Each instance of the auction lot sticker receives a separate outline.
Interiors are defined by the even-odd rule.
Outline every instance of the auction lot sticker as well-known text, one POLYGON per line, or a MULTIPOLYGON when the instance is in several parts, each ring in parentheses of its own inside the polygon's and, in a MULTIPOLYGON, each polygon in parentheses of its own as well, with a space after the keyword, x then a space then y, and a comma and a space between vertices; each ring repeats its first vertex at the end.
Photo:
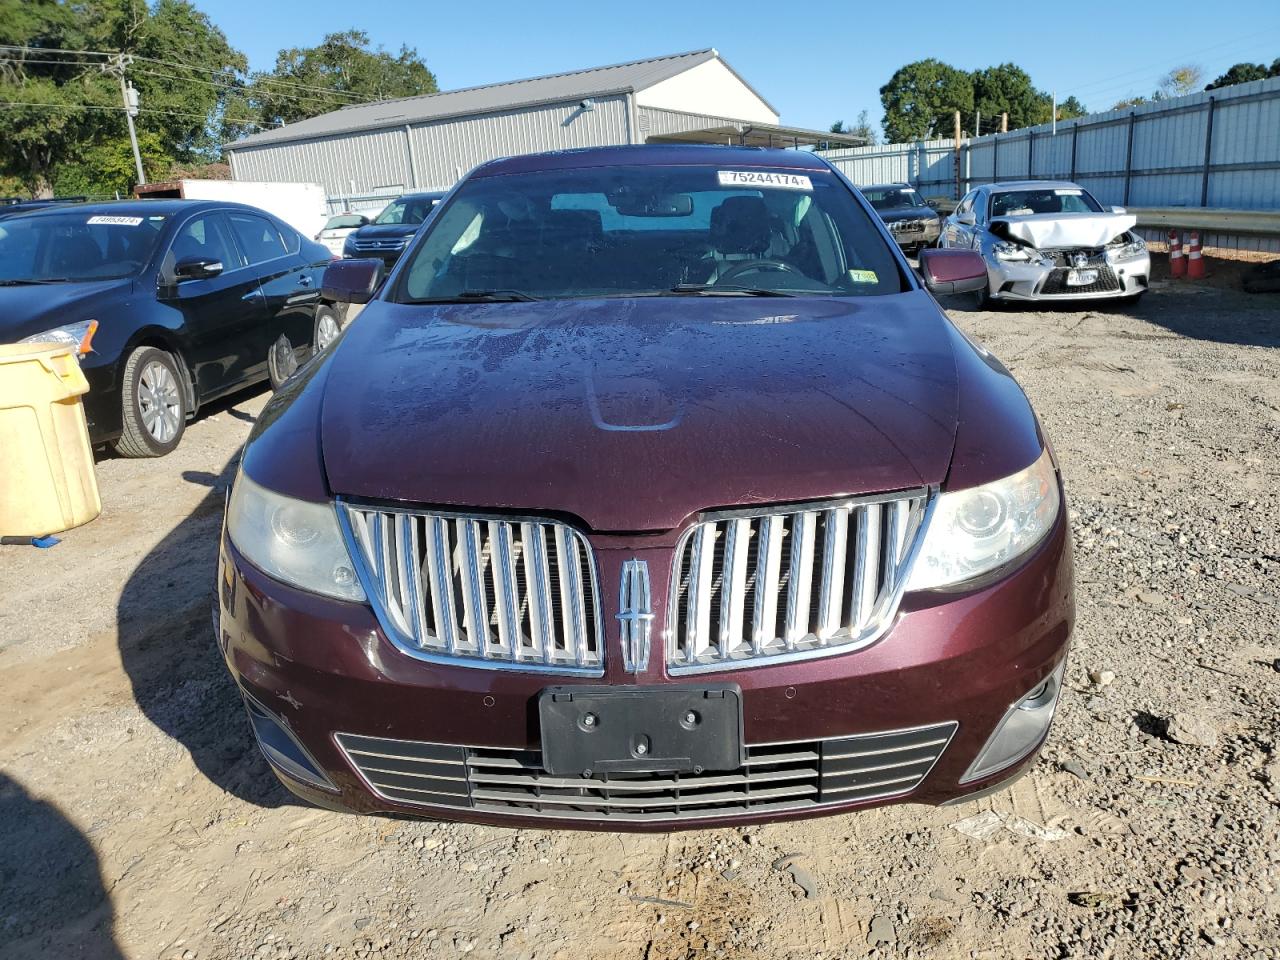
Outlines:
POLYGON ((761 171, 723 171, 718 171, 718 181, 721 186, 744 186, 789 189, 793 190, 812 191, 812 183, 808 176, 788 173, 761 171))
POLYGON ((87 221, 87 225, 118 225, 137 226, 143 222, 143 217, 98 215, 90 217, 87 221))

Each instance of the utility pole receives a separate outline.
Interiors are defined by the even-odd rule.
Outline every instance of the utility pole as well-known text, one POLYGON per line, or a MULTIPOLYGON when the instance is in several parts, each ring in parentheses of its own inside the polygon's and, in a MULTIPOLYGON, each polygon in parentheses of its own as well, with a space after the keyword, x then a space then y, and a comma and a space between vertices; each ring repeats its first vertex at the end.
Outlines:
POLYGON ((1008 133, 1008 116, 1007 112, 1001 113, 1001 123, 1000 132, 1004 133, 1008 133))
POLYGON ((961 114, 959 110, 954 110, 954 161, 956 196, 958 201, 963 195, 961 188, 961 141, 962 137, 961 124, 961 114))
POLYGON ((981 113, 980 109, 975 111, 975 116, 974 137, 982 137, 981 122, 981 113))
POLYGON ((121 53, 116 55, 102 65, 103 71, 116 75, 119 80, 127 125, 139 184, 145 184, 146 180, 137 139, 133 118, 138 114, 139 102, 138 92, 125 77, 125 69, 134 62, 131 55, 121 53))
POLYGON ((1052 94, 1051 121, 1051 133, 1056 136, 1057 105, 1056 90, 1052 94))

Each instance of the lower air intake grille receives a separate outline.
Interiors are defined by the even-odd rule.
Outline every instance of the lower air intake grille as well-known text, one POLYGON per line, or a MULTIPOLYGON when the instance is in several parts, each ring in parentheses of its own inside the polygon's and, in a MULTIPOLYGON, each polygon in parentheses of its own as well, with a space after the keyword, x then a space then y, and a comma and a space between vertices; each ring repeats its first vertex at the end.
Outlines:
POLYGON ((1054 268, 1044 281, 1040 290, 1040 295, 1053 296, 1068 296, 1118 291, 1120 287, 1119 279, 1110 265, 1091 265, 1088 269, 1096 269, 1099 277, 1092 283, 1074 286, 1066 284, 1070 270, 1063 268, 1054 268))
POLYGON ((904 795, 917 788, 944 751, 958 725, 947 723, 920 728, 826 740, 747 746, 747 764, 735 771, 696 774, 648 773, 596 779, 551 776, 542 769, 539 751, 445 745, 338 734, 336 739, 353 765, 379 796, 401 804, 453 807, 515 816, 632 821, 672 821, 802 809, 904 795))

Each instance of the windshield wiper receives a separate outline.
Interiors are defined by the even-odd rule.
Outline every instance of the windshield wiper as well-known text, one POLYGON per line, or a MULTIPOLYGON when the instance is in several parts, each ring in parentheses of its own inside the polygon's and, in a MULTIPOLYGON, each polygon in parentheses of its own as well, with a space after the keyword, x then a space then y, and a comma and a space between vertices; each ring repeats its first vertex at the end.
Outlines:
POLYGON ((0 280, 0 286, 35 285, 74 282, 73 278, 63 277, 55 278, 26 278, 6 279, 0 280))
POLYGON ((680 294, 718 296, 727 295, 773 297, 793 297, 795 293, 772 289, 715 284, 697 283, 678 283, 669 289, 669 293, 680 294))
POLYGON ((405 302, 416 304, 437 304, 483 302, 528 302, 537 301, 541 298, 513 289, 496 289, 494 290, 467 290, 453 296, 443 297, 413 299, 405 302))

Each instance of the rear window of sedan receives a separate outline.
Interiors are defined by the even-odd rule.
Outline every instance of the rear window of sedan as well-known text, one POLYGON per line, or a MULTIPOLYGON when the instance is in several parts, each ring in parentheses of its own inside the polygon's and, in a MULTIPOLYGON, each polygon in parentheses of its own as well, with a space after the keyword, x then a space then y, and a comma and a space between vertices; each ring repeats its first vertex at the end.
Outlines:
POLYGON ((760 290, 794 295, 863 296, 902 292, 905 283, 893 253, 870 216, 843 181, 823 170, 723 170, 707 166, 632 165, 547 171, 474 178, 464 183, 412 252, 394 296, 404 302, 457 297, 469 292, 516 291, 536 298, 562 298, 661 295, 683 285, 697 285, 709 293, 760 290))

